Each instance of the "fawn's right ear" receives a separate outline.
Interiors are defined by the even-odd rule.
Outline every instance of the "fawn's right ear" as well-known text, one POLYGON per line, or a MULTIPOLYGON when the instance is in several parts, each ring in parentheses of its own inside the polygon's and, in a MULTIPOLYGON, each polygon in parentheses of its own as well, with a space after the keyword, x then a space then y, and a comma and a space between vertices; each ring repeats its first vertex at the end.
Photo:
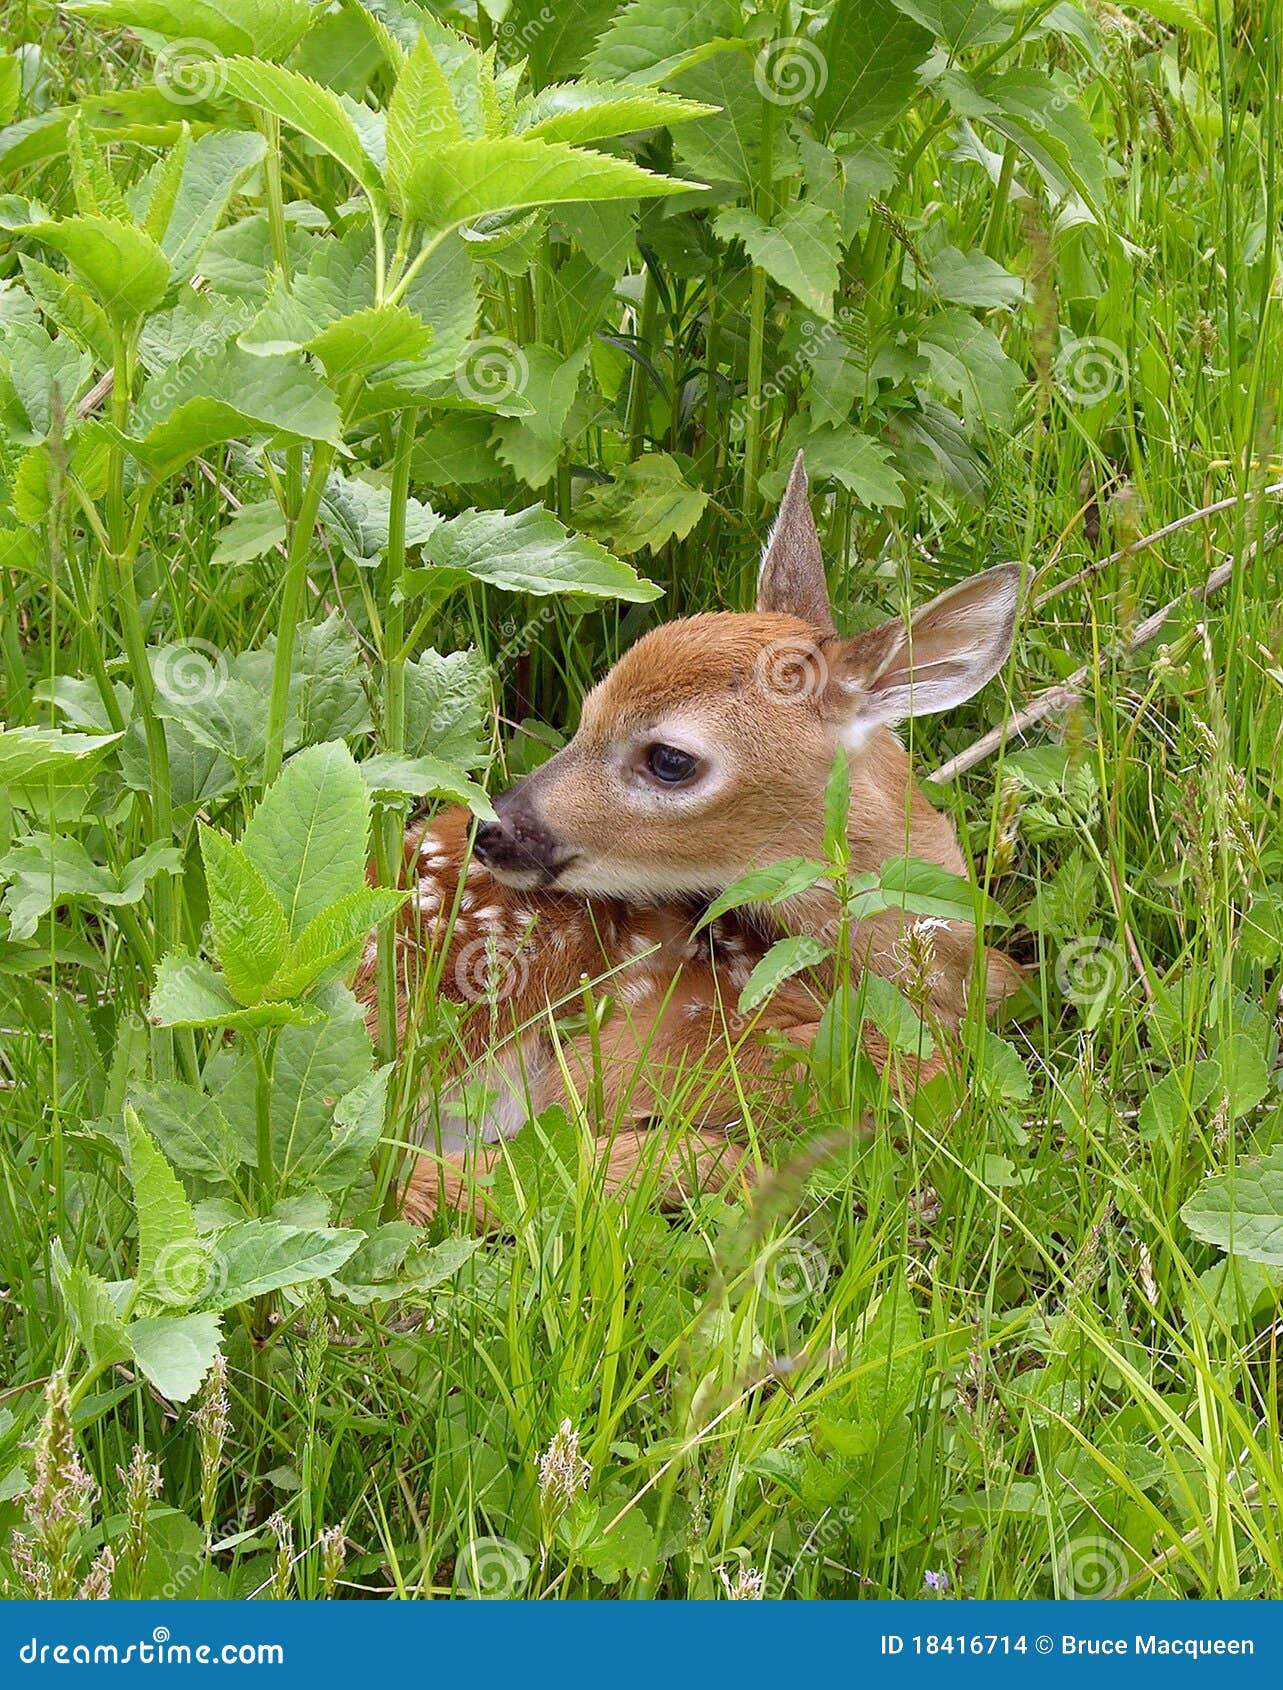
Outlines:
POLYGON ((765 546, 758 580, 757 611, 791 615, 802 619, 821 632, 832 633, 834 628, 819 539, 811 509, 802 452, 798 451, 774 526, 765 546))

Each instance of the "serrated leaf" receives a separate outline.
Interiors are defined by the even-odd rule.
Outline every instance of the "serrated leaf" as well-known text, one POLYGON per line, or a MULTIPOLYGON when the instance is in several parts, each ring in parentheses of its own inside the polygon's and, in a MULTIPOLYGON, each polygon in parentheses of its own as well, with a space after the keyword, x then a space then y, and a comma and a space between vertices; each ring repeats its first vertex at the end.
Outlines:
POLYGON ((164 1285, 175 1253, 200 1249, 196 1219, 180 1181, 143 1126, 136 1110, 127 1106, 125 1113, 130 1175, 138 1221, 138 1278, 141 1290, 152 1293, 164 1285))
POLYGON ((251 1130, 243 1125, 240 1131, 230 1122, 215 1099, 199 1089, 179 1082, 166 1081, 132 1087, 130 1094, 132 1102, 152 1138, 170 1163, 184 1172, 209 1173, 227 1179, 242 1165, 253 1161, 257 1152, 251 1130))
POLYGON ((186 1402, 198 1391, 218 1352, 221 1339, 221 1327, 217 1314, 195 1313, 178 1316, 160 1316, 143 1318, 131 1322, 126 1329, 131 1351, 141 1371, 160 1393, 173 1402, 186 1402))
POLYGON ((158 474, 172 473, 181 463, 214 445, 246 436, 265 435, 342 444, 337 401, 319 376, 298 358, 259 359, 231 344, 206 353, 193 353, 147 384, 132 414, 132 432, 127 443, 132 454, 158 474))
POLYGON ((629 554, 648 548, 653 554, 672 539, 684 540, 698 522, 709 502, 706 492, 689 485, 676 461, 666 453, 647 453, 621 469, 611 484, 590 489, 580 500, 575 509, 576 523, 608 540, 616 551, 629 554))
POLYGON ((835 215, 810 201, 787 206, 769 224, 747 208, 734 208, 719 215, 714 227, 721 238, 741 240, 754 263, 794 296, 803 306, 825 320, 832 320, 841 247, 840 230, 835 215))
POLYGON ((224 60, 214 66, 212 73, 229 93, 277 116, 287 126, 299 130, 339 162, 372 197, 382 200, 383 188, 379 165, 367 150, 368 134, 363 136, 348 104, 334 91, 297 72, 253 58, 237 57, 224 60))
POLYGON ((316 1229, 289 1225, 275 1219, 251 1218, 219 1232, 213 1242, 219 1268, 217 1282, 203 1301, 206 1309, 220 1312, 264 1294, 320 1279, 337 1271, 361 1246, 366 1234, 354 1229, 316 1229))
POLYGON ((464 133, 450 83, 426 34, 420 36, 402 67, 388 105, 386 136, 387 161, 386 174, 390 201, 399 209, 405 205, 405 186, 411 179, 422 148, 462 141, 464 133))
POLYGON ((43 222, 27 225, 27 233, 62 254, 111 319, 122 325, 139 319, 159 304, 169 286, 170 267, 158 244, 127 220, 94 215, 79 215, 56 222, 43 222))
POLYGON ((948 309, 930 317, 918 334, 918 350, 926 357, 937 385, 961 403, 964 424, 970 432, 985 429, 1005 433, 1012 424, 1016 397, 1027 381, 1022 371, 1005 352, 993 332, 973 316, 959 309, 948 309))
POLYGON ((717 108, 655 89, 633 90, 592 82, 581 81, 545 87, 524 104, 514 126, 515 132, 544 139, 579 144, 712 116, 717 108))
POLYGON ((20 727, 0 730, 0 787, 7 789, 81 783, 85 779, 88 766, 122 739, 119 733, 101 734, 71 733, 53 728, 20 727))
POLYGON ((865 972, 855 993, 861 998, 864 1018, 882 1033, 890 1047, 926 1059, 934 1053, 935 1045, 929 1030, 902 992, 891 982, 871 972, 865 972))
POLYGON ((818 964, 830 954, 830 947, 808 935, 791 935, 777 941, 754 967, 739 997, 738 1008, 740 1014, 748 1015, 771 994, 782 981, 818 964))
POLYGON ((0 880, 7 882, 2 907, 9 920, 11 938, 30 938, 42 916, 64 903, 77 904, 86 900, 108 907, 130 906, 143 900, 148 883, 159 874, 181 872, 183 854, 174 848, 153 844, 118 872, 94 862, 83 845, 69 835, 44 835, 20 839, 0 860, 0 880))
POLYGON ((55 1280, 76 1337, 83 1347, 92 1367, 101 1368, 128 1358, 131 1352, 118 1300, 111 1285, 82 1265, 69 1263, 61 1239, 53 1239, 50 1252, 55 1280))
POLYGON ((447 230, 489 214, 525 208, 575 202, 643 198, 688 191, 695 185, 650 173, 629 161, 531 137, 499 137, 449 143, 420 151, 402 185, 407 211, 431 230, 447 230))
POLYGON ((356 965, 357 953, 373 929, 393 914, 405 900, 406 893, 387 889, 363 887, 337 900, 308 923, 283 959, 265 991, 270 998, 290 998, 304 995, 322 980, 356 965))
POLYGON ((273 1026, 306 1025, 324 1018, 314 1006, 288 1003, 262 1003, 244 1008, 232 996, 223 979, 208 963, 185 952, 171 952, 159 964, 147 1014, 154 1025, 181 1027, 265 1028, 273 1026))
POLYGON ((707 45, 740 35, 744 29, 741 10, 735 0, 636 0, 618 11, 594 48, 588 53, 585 68, 588 75, 610 81, 657 82, 669 76, 687 58, 707 45))
POLYGON ((215 947, 227 987, 239 1004, 249 1007, 268 996, 292 996, 291 992, 268 992, 282 966, 291 943, 283 908, 244 849, 211 828, 201 828, 200 839, 215 947))
POLYGON ((301 751, 287 763, 247 824, 242 841, 243 848, 282 906, 291 935, 296 941, 312 919, 339 899, 364 886, 370 814, 368 790, 350 753, 341 742, 331 742, 301 751))
MULTIPOLYGON (((509 590, 544 595, 569 592, 647 603, 660 595, 662 589, 639 577, 631 567, 610 555, 597 541, 571 533, 544 507, 534 506, 517 513, 471 509, 438 526, 423 548, 426 556, 439 567, 461 570, 469 576, 509 590)), ((420 570, 411 572, 411 585, 427 585, 420 570)))
POLYGON ((840 132, 875 138, 909 106, 917 87, 917 71, 933 48, 933 35, 890 0, 837 0, 816 51, 826 69, 826 78, 814 101, 817 121, 827 133, 840 132))
POLYGON ((254 0, 252 5, 233 0, 69 0, 65 9, 81 16, 98 27, 140 29, 185 44, 195 42, 211 45, 223 54, 252 53, 266 60, 284 59, 312 25, 317 14, 307 0, 254 0))
POLYGON ((844 424, 807 431, 804 427, 787 430, 774 468, 760 479, 759 486, 765 498, 779 498, 787 481, 788 470, 798 450, 805 450, 808 473, 815 485, 831 479, 871 509, 903 509, 903 478, 893 463, 893 450, 881 441, 850 426, 844 424))
POLYGON ((418 800, 429 797, 444 797, 467 805, 477 815, 485 819, 495 819, 493 808, 483 789, 457 768, 437 758, 421 754, 415 757, 380 754, 363 761, 359 766, 371 794, 377 797, 408 797, 418 800))
POLYGON ((952 246, 946 246, 930 260, 929 267, 933 284, 942 299, 961 306, 1013 308, 1023 301, 1026 291, 1026 282, 977 248, 964 253, 952 246))

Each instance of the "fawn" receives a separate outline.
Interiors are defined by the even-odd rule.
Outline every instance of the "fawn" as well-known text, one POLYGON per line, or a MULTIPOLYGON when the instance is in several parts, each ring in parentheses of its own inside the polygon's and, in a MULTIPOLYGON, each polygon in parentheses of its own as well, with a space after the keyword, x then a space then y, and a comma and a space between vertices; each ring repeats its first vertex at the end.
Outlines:
MULTIPOLYGON (((486 1209, 468 1180, 501 1153, 483 1145, 512 1134, 547 1102, 592 1092, 612 1132, 596 1141, 608 1189, 623 1186, 652 1154, 667 1196, 726 1183, 743 1154, 722 1131, 745 1112, 744 1083, 779 1084, 781 1042, 804 1048, 816 1035, 823 998, 799 977, 783 982, 750 1021, 733 1010, 750 970, 782 934, 833 935, 838 899, 827 880, 781 903, 753 905, 698 929, 709 900, 750 869, 823 852, 825 787, 839 747, 847 754, 851 785, 847 833, 851 873, 874 869, 903 852, 961 874, 965 865, 951 824, 921 793, 892 724, 964 702, 997 673, 1012 647, 1019 567, 995 567, 948 590, 911 616, 848 638, 836 633, 800 454, 762 558, 756 612, 699 614, 648 632, 587 696, 573 740, 495 800, 496 819, 472 831, 468 812, 451 808, 406 836, 406 880, 413 890, 397 937, 404 961, 430 956, 439 997, 486 1006, 459 1024, 459 1072, 483 1073, 490 1105, 478 1129, 425 1121, 421 1137, 443 1153, 420 1156, 408 1182, 406 1213, 423 1221, 442 1203, 486 1209), (586 981, 602 982, 615 1012, 589 1035, 557 1036, 552 1013, 582 1008, 586 981), (694 1126, 675 1149, 646 1128, 679 1078, 686 1084, 694 1126)), ((928 1019, 946 1029, 960 1023, 976 961, 972 927, 933 922, 928 1019)), ((888 910, 850 928, 853 963, 895 979, 907 917, 888 910)), ((1020 971, 1000 953, 989 950, 983 979, 989 1007, 1016 985, 1020 971)), ((889 1059, 885 1042, 867 1025, 861 1042, 880 1067, 889 1059)), ((910 1087, 940 1064, 939 1054, 907 1076, 910 1087)), ((372 988, 368 961, 357 988, 368 1001, 372 988)))

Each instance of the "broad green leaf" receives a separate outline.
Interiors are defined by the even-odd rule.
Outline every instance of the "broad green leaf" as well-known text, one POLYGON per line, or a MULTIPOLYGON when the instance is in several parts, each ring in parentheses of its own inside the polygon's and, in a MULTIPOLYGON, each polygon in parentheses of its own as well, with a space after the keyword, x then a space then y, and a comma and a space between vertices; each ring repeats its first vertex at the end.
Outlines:
POLYGON ((840 233, 836 216, 808 201, 787 206, 768 224, 748 209, 738 208, 721 213, 714 225, 722 239, 741 239, 753 262, 796 297, 802 305, 827 321, 833 317, 833 299, 837 287, 840 252, 840 233))
POLYGON ((287 539, 286 520, 278 503, 273 499, 243 504, 219 531, 210 562, 216 566, 241 564, 264 556, 287 539))
POLYGON ((717 108, 654 89, 633 90, 583 81, 546 87, 527 102, 517 117, 514 132, 549 140, 580 144, 710 116, 717 108))
POLYGON ((882 1033, 890 1047, 926 1059, 935 1052, 934 1040, 926 1026, 902 992, 891 982, 872 972, 866 972, 853 992, 861 1001, 864 1018, 882 1033))
POLYGON ((402 185, 407 212, 433 230, 447 230, 491 213, 552 204, 650 197, 687 191, 695 185, 647 172, 630 161, 535 138, 503 137, 448 143, 420 150, 402 185))
POLYGON ((120 740, 120 734, 67 733, 55 728, 18 727, 0 730, 0 788, 35 787, 83 782, 90 765, 120 740))
POLYGON ((767 901, 776 902, 807 890, 830 875, 827 864, 802 858, 791 858, 750 871, 739 877, 710 904, 697 925, 696 932, 701 930, 726 913, 752 903, 767 901))
MULTIPOLYGON (((24 281, 29 292, 63 335, 90 353, 100 366, 110 365, 114 356, 113 336, 109 319, 88 289, 64 271, 55 269, 28 254, 20 254, 20 261, 24 281)), ((71 410, 69 401, 64 408, 71 410)))
POLYGON ((1265 1266, 1283 1266, 1283 1146, 1276 1146, 1260 1159, 1240 1161, 1226 1173, 1209 1178, 1181 1209, 1181 1217, 1194 1236, 1227 1252, 1265 1266))
POLYGON ((258 108, 272 113, 288 126, 298 130, 335 158, 376 201, 382 201, 383 189, 379 165, 367 149, 368 136, 359 129, 352 102, 345 102, 342 96, 299 73, 252 58, 238 57, 219 62, 214 71, 228 92, 258 108))
POLYGON ((791 935, 777 941, 754 967, 740 995, 738 1009, 741 1014, 749 1014, 769 996, 782 981, 818 964, 830 954, 830 947, 808 935, 791 935))
POLYGON ((0 427, 11 442, 32 446, 50 434, 56 402, 64 418, 71 414, 76 402, 89 383, 94 361, 66 335, 52 336, 37 322, 13 322, 0 325, 0 427))
POLYGON ((814 101, 817 121, 825 131, 876 137, 907 108, 917 88, 917 71, 933 48, 933 35, 890 0, 837 0, 817 47, 827 73, 814 101))
MULTIPOLYGON (((358 475, 348 477, 334 470, 328 477, 321 508, 321 519, 328 532, 349 558, 360 564, 372 564, 381 558, 388 542, 391 495, 389 487, 358 475)), ((430 509, 411 496, 405 504, 405 539, 408 547, 421 547, 440 521, 430 509)))
POLYGON ((253 1218, 219 1232, 213 1241, 219 1264, 218 1281, 204 1300, 205 1308, 219 1312, 270 1292, 309 1282, 336 1272, 359 1248, 366 1234, 354 1229, 314 1229, 288 1225, 273 1219, 253 1218))
POLYGON ((494 811, 483 789, 465 776, 462 770, 432 756, 403 757, 392 754, 380 754, 363 761, 359 766, 371 794, 376 797, 410 797, 417 800, 427 797, 444 797, 465 804, 482 819, 494 819, 494 811))
MULTIPOLYGON (((506 589, 544 595, 565 591, 645 603, 660 596, 661 589, 639 577, 631 567, 615 558, 596 541, 569 532, 546 508, 534 506, 517 513, 473 509, 440 524, 424 546, 425 555, 438 567, 461 570, 469 576, 506 589)), ((425 571, 413 571, 412 585, 426 586, 425 571)))
POLYGON ((129 450, 156 473, 171 473, 189 458, 221 442, 251 435, 279 436, 342 444, 337 401, 318 375, 298 358, 261 360, 233 345, 205 353, 194 353, 148 383, 133 411, 129 450))
POLYGON ((185 1192, 173 1169, 147 1133, 135 1109, 126 1107, 125 1120, 129 1154, 129 1170, 138 1222, 138 1279, 141 1290, 170 1302, 170 1287, 183 1255, 202 1250, 195 1217, 185 1192))
POLYGON ((799 449, 805 450, 808 473, 815 485, 832 480, 852 494, 859 502, 872 509, 903 509, 903 477, 893 463, 893 450, 883 442, 848 425, 842 424, 808 431, 803 427, 786 430, 774 468, 760 479, 759 487, 766 498, 778 498, 786 484, 789 468, 799 449))
POLYGON ((251 53, 268 60, 284 59, 304 36, 319 13, 305 0, 182 0, 68 0, 65 8, 101 28, 146 30, 186 47, 195 42, 213 47, 221 54, 251 53))
POLYGON ((198 1391, 218 1352, 221 1339, 221 1327, 217 1314, 195 1313, 178 1316, 158 1316, 134 1320, 126 1329, 131 1350, 140 1370, 160 1393, 172 1402, 186 1402, 198 1391))
POLYGON ((429 647, 405 667, 406 715, 405 750, 411 757, 421 755, 472 770, 485 762, 489 751, 490 670, 476 650, 442 654, 429 647))
POLYGON ((197 1088, 177 1082, 168 1081, 134 1086, 129 1095, 148 1132, 170 1163, 182 1171, 212 1174, 226 1179, 234 1174, 239 1166, 255 1161, 256 1150, 251 1123, 231 1123, 215 1099, 197 1088))
POLYGON ((183 854, 175 848, 152 844, 118 872, 94 862, 81 842, 66 834, 46 834, 20 839, 0 860, 0 880, 7 882, 2 907, 9 920, 11 936, 16 939, 30 938, 42 916, 64 903, 76 904, 88 900, 110 908, 137 904, 144 897, 147 884, 159 874, 181 872, 183 854))
POLYGON ((1014 308, 1024 300, 1026 289, 1025 282, 977 248, 964 253, 955 247, 947 246, 929 261, 932 282, 942 299, 961 306, 1014 308))
POLYGON ((879 885, 891 895, 893 904, 919 916, 973 923, 978 918, 987 925, 1010 926, 1011 919, 996 901, 963 875, 954 874, 937 864, 913 857, 901 855, 887 860, 879 873, 879 885))
POLYGON ((1035 68, 1015 67, 978 76, 974 86, 989 108, 982 119, 1025 154, 1058 198, 1075 191, 1098 218, 1104 213, 1106 172, 1104 152, 1067 79, 1057 80, 1035 68))
POLYGON ((426 34, 418 39, 401 70, 388 105, 386 134, 387 184, 391 203, 399 209, 404 208, 406 185, 412 179, 415 165, 423 150, 461 141, 465 135, 449 81, 426 34))
POLYGON ((705 182, 736 184, 747 198, 759 178, 764 142, 767 106, 757 80, 761 60, 737 41, 728 47, 704 49, 673 78, 683 95, 719 108, 717 115, 690 126, 683 126, 674 137, 674 152, 685 168, 705 182))
POLYGON ((1022 370, 1005 352, 993 331, 965 311, 949 308, 930 317, 918 334, 918 349, 927 359, 934 379, 943 391, 961 402, 964 425, 971 433, 986 430, 1001 434, 1010 430, 1017 396, 1027 382, 1022 370))
POLYGON ((290 705, 301 726, 303 743, 317 743, 367 733, 373 726, 357 642, 337 608, 319 625, 302 624, 298 629, 291 678, 290 705))
POLYGON ((431 332, 405 305, 384 305, 355 312, 330 325, 304 344, 320 360, 332 382, 340 382, 349 375, 361 373, 377 366, 417 358, 429 343, 431 332))
POLYGON ((302 931, 281 962, 265 990, 271 998, 290 998, 305 995, 319 982, 354 967, 370 931, 392 915, 404 902, 407 894, 394 890, 364 887, 342 897, 314 917, 302 931))
POLYGON ((332 1192, 344 1190, 368 1170, 370 1158, 383 1135, 388 1088, 393 1072, 390 1064, 368 1073, 334 1105, 328 1140, 317 1137, 296 1160, 295 1173, 301 1175, 307 1184, 332 1192))
POLYGON ((75 1335, 83 1347, 92 1367, 101 1368, 129 1358, 130 1350, 121 1313, 121 1298, 110 1284, 82 1265, 69 1263, 61 1239, 53 1239, 50 1252, 55 1279, 75 1335))
POLYGON ((647 453, 623 467, 609 485, 594 487, 581 497, 574 511, 577 524, 609 541, 614 551, 629 554, 648 548, 653 554, 672 539, 685 539, 700 519, 708 503, 708 494, 688 484, 677 462, 668 453, 647 453))
POLYGON ((264 157, 266 145, 259 132, 219 130, 196 137, 188 149, 172 207, 158 240, 176 281, 190 277, 230 201, 264 157))
POLYGON ((127 324, 145 315, 161 301, 170 283, 170 266, 159 246, 128 221, 93 215, 79 215, 58 221, 30 224, 27 231, 45 245, 64 254, 74 273, 87 285, 99 305, 119 324, 127 324))
POLYGON ((1011 31, 1010 19, 1003 13, 1009 9, 985 0, 896 0, 897 8, 917 21, 957 53, 976 46, 991 45, 1006 39, 1011 31))
POLYGON ((291 936, 297 940, 312 919, 339 899, 364 886, 370 814, 368 791, 356 765, 343 743, 333 742, 305 749, 288 762, 245 827, 242 847, 282 906, 291 936))
POLYGON ((200 837, 214 943, 226 985, 237 1002, 248 1007, 270 995, 291 996, 290 992, 269 993, 269 987, 280 970, 291 944, 283 908, 244 849, 211 828, 201 828, 200 837))
POLYGON ((246 1008, 232 996, 221 975, 201 959, 182 952, 170 952, 159 965, 149 1005, 149 1018, 156 1026, 247 1028, 308 1024, 321 1018, 321 1012, 310 1006, 285 1003, 263 1003, 246 1008))
POLYGON ((608 28, 588 54, 585 68, 589 76, 612 82, 629 81, 643 84, 663 80, 686 60, 709 44, 739 36, 743 30, 741 11, 735 0, 635 0, 618 10, 608 28))

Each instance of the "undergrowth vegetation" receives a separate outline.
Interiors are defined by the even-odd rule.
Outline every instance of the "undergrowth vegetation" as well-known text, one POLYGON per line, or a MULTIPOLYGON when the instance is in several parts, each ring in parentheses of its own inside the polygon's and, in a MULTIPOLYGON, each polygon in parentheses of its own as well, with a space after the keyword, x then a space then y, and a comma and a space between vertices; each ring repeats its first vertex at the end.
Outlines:
POLYGON ((1283 1595, 1277 1353, 1283 1226, 1280 504, 1279 18, 1273 0, 830 0, 476 0, 0 0, 0 1407, 0 1583, 10 1595, 918 1596, 1283 1595), (743 1123, 768 1172, 754 1193, 662 1214, 650 1189, 606 1199, 580 1113, 554 1109, 520 1133, 491 1191, 503 1230, 482 1242, 453 1217, 421 1233, 396 1215, 410 1122, 455 1051, 455 1011, 427 996, 398 1052, 392 925, 406 818, 440 799, 473 807, 560 745, 592 680, 657 619, 748 604, 772 504, 804 448, 841 624, 864 628, 997 561, 1026 565, 1024 612, 1005 682, 909 739, 1030 982, 1003 1026, 971 1025, 950 1069, 901 1106, 863 1063, 816 1056, 791 1108, 743 1123), (372 1035, 347 983, 374 932, 380 1009, 372 1035))

